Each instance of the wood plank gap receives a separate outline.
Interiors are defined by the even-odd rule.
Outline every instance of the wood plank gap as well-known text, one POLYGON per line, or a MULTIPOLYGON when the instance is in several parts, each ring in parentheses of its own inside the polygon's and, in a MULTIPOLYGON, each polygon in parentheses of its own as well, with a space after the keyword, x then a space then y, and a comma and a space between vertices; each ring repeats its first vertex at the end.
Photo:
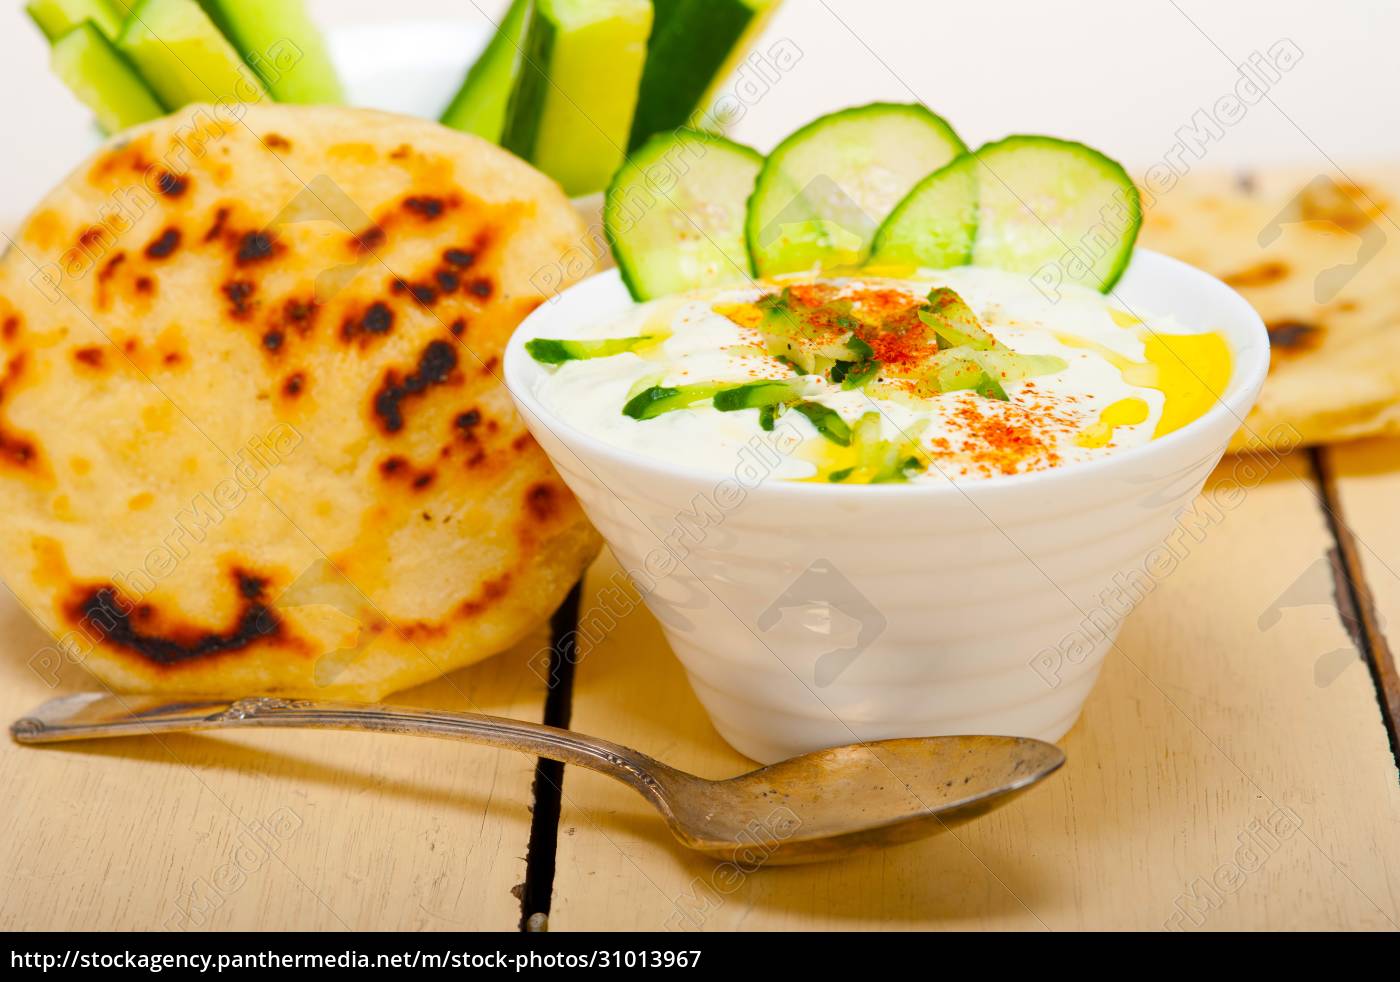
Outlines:
POLYGON ((1400 672, 1380 622, 1360 558, 1357 542, 1344 516, 1330 455, 1326 448, 1315 447, 1308 450, 1309 458, 1321 495, 1325 518, 1334 540, 1339 562, 1333 562, 1334 575, 1341 578, 1335 585, 1339 612, 1347 629, 1361 649, 1376 689, 1393 756, 1400 767, 1400 672))
MULTIPOLYGON (((564 772, 564 763, 538 758, 532 785, 532 813, 526 860, 526 875, 521 894, 520 931, 547 930, 555 874, 564 772)), ((551 619, 550 661, 543 721, 547 725, 568 729, 571 717, 576 655, 576 641, 583 580, 579 579, 551 619)))

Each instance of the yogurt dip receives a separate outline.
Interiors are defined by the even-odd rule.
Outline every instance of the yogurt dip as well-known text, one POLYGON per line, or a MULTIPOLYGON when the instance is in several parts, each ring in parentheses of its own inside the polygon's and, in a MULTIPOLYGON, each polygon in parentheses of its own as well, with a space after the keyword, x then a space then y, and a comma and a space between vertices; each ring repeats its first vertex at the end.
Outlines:
POLYGON ((1053 303, 1021 275, 988 268, 964 267, 899 276, 867 274, 836 278, 790 277, 639 304, 617 321, 580 326, 571 336, 530 341, 526 350, 550 367, 536 377, 534 396, 555 415, 604 442, 663 461, 728 474, 756 440, 779 449, 778 478, 827 483, 958 482, 1040 471, 1114 454, 1180 428, 1205 413, 1230 383, 1231 355, 1225 337, 1138 309, 1128 311, 1094 290, 1066 287, 1053 303))

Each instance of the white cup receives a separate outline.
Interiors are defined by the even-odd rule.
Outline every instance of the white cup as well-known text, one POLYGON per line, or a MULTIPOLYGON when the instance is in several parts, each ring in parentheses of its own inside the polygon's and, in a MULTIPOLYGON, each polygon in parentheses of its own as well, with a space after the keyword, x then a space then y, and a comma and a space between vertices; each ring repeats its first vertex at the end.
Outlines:
POLYGON ((1224 333, 1235 361, 1228 391, 1203 417, 1159 439, 1088 462, 1037 473, 972 481, 849 486, 789 482, 771 476, 773 450, 757 450, 728 476, 676 466, 601 442, 545 408, 535 396, 545 370, 522 350, 529 338, 571 336, 580 326, 619 319, 633 304, 615 271, 592 277, 542 306, 517 329, 504 357, 505 380, 526 422, 646 600, 720 734, 740 752, 764 764, 825 747, 884 738, 947 734, 1020 735, 1054 741, 1073 726, 1125 615, 1171 566, 1169 538, 1253 404, 1268 369, 1268 333, 1256 312, 1230 287, 1184 263, 1140 249, 1114 293, 1124 305, 1224 333))

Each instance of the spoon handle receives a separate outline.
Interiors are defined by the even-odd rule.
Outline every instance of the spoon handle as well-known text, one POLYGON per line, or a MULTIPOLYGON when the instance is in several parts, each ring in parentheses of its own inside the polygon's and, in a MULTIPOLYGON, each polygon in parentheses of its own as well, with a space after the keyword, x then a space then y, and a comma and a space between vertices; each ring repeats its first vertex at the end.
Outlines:
POLYGON ((480 714, 372 704, 357 704, 274 697, 249 697, 230 701, 194 696, 137 696, 82 693, 48 701, 11 725, 11 736, 22 744, 39 744, 98 738, 145 736, 201 730, 262 727, 362 730, 457 739, 585 767, 609 775, 628 784, 657 803, 663 802, 658 776, 667 776, 672 769, 641 753, 616 744, 547 725, 480 714))

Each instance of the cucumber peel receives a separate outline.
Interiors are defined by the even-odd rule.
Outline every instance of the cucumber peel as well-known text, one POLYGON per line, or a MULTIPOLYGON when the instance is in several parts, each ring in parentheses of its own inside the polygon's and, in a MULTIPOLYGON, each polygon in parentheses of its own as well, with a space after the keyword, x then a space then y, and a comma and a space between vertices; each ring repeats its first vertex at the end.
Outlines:
POLYGON ((628 144, 629 153, 638 149, 653 135, 695 125, 694 117, 707 107, 712 92, 725 77, 778 4, 778 0, 653 0, 654 17, 628 144))
POLYGON ((852 437, 851 426, 834 410, 819 403, 808 401, 801 401, 791 406, 793 410, 805 416, 822 436, 839 446, 845 447, 850 445, 852 437))
POLYGON ((276 101, 296 104, 339 104, 343 102, 343 91, 323 38, 300 0, 199 0, 200 5, 250 68, 256 73, 276 101))
POLYGON ((651 0, 538 0, 526 30, 520 74, 509 101, 501 144, 559 182, 567 194, 575 197, 604 189, 622 162, 630 131, 652 18, 651 0))
POLYGON ((722 390, 714 395, 713 405, 715 409, 724 412, 753 408, 760 408, 796 402, 805 394, 806 388, 799 379, 782 379, 778 380, 765 380, 743 384, 722 390))
POLYGON ((664 340, 664 335, 657 334, 620 338, 589 340, 575 340, 536 338, 526 342, 524 346, 526 351, 534 360, 543 364, 560 364, 567 361, 608 357, 627 352, 633 352, 653 346, 664 340))
POLYGON ((468 71, 463 83, 440 118, 440 122, 449 127, 476 135, 495 143, 500 142, 505 124, 509 98, 519 76, 522 63, 522 51, 533 0, 514 0, 486 47, 468 71))
POLYGON ((668 387, 656 385, 647 388, 629 400, 623 407, 623 414, 638 420, 648 420, 669 412, 685 408, 713 398, 726 384, 711 382, 668 387))

